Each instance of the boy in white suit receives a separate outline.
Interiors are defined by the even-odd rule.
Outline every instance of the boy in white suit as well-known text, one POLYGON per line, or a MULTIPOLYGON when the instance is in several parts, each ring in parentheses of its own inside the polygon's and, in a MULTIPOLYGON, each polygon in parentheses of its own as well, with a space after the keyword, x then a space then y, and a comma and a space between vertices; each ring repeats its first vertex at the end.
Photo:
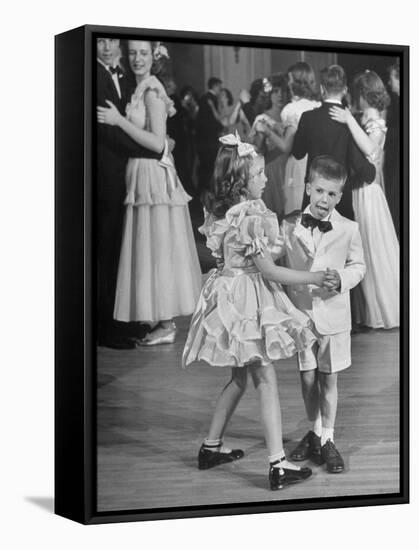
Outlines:
POLYGON ((317 271, 326 270, 325 288, 303 285, 288 287, 288 294, 295 306, 309 315, 312 319, 319 338, 312 348, 299 352, 298 357, 303 397, 310 428, 291 455, 292 460, 299 461, 309 458, 319 465, 325 463, 329 473, 341 473, 344 468, 344 462, 334 443, 334 427, 338 400, 337 383, 338 373, 351 365, 350 335, 351 325, 350 297, 349 291, 361 281, 365 273, 365 266, 361 239, 357 223, 340 215, 335 209, 341 198, 346 176, 345 168, 329 156, 321 156, 314 159, 311 165, 306 190, 311 202, 300 216, 282 223, 280 243, 282 255, 286 255, 287 263, 292 269, 317 271))

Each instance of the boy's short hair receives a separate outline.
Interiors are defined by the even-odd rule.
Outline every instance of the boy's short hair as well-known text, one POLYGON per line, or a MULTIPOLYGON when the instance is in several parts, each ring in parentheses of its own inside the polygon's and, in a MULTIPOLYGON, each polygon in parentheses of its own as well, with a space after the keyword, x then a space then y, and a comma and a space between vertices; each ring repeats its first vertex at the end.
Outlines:
POLYGON ((345 72, 343 68, 339 65, 332 65, 321 70, 320 75, 320 81, 322 85, 329 94, 333 94, 342 93, 347 85, 347 81, 345 72))
POLYGON ((309 169, 308 182, 312 183, 316 176, 321 177, 328 180, 332 180, 342 182, 342 188, 346 181, 347 176, 347 172, 344 166, 331 157, 326 155, 322 155, 313 159, 309 169))

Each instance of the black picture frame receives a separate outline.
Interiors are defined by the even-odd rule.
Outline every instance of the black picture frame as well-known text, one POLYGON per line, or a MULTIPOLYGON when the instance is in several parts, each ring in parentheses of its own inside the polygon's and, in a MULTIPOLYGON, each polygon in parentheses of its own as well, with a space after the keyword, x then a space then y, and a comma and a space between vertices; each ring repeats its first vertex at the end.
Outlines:
POLYGON ((182 518, 360 506, 399 504, 409 502, 409 256, 409 212, 409 46, 236 35, 216 34, 180 31, 87 25, 55 36, 55 157, 55 297, 55 514, 86 524, 182 518), (311 50, 398 56, 400 60, 401 85, 400 117, 402 124, 400 148, 402 155, 400 180, 403 184, 401 190, 401 253, 400 266, 401 294, 400 365, 400 489, 399 493, 351 497, 323 498, 226 505, 98 512, 96 506, 96 406, 94 321, 93 298, 95 292, 94 275, 93 208, 92 186, 94 149, 93 142, 94 111, 92 100, 94 87, 92 67, 94 40, 98 35, 125 38, 141 36, 154 39, 197 43, 311 50), (71 96, 80 98, 77 102, 66 100, 71 96))

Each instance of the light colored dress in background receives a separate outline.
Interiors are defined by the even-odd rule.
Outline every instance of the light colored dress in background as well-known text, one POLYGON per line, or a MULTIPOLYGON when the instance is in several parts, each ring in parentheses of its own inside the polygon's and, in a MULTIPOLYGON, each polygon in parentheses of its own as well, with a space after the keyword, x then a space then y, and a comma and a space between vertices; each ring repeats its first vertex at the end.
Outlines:
MULTIPOLYGON (((265 188, 263 193, 262 198, 269 210, 273 211, 277 215, 279 220, 283 219, 284 211, 284 192, 285 170, 288 154, 282 153, 272 140, 266 137, 263 142, 261 153, 264 155, 265 163, 265 173, 267 180, 265 188)), ((272 117, 265 113, 262 115, 258 115, 254 121, 252 129, 250 133, 251 138, 256 132, 255 128, 261 119, 269 121, 271 129, 278 135, 282 135, 282 130, 272 117)))
MULTIPOLYGON (((126 208, 116 290, 114 318, 121 321, 132 321, 155 322, 193 313, 201 288, 201 273, 187 203, 191 198, 184 190, 175 170, 172 156, 168 153, 167 144, 162 160, 139 158, 129 158, 126 171, 126 208)), ((151 76, 139 84, 127 107, 126 117, 139 128, 149 129, 149 120, 144 101, 144 93, 155 93, 165 105, 168 116, 174 114, 173 104, 157 77, 151 76)))
MULTIPOLYGON (((289 155, 285 168, 284 187, 284 214, 286 215, 297 210, 301 210, 305 185, 305 178, 307 163, 307 155, 298 161, 293 155, 289 155)), ((312 110, 321 106, 320 102, 303 98, 295 98, 285 106, 281 113, 281 119, 285 128, 290 127, 297 129, 302 114, 307 111, 312 110)))
POLYGON ((372 183, 353 190, 353 204, 355 219, 359 225, 364 251, 366 267, 366 274, 361 284, 364 298, 363 304, 358 301, 354 302, 354 320, 371 328, 388 328, 399 327, 399 245, 392 218, 384 192, 383 166, 384 160, 384 147, 386 132, 385 120, 377 118, 372 125, 370 120, 369 132, 380 132, 379 149, 375 155, 367 159, 376 166, 376 179, 372 183))
POLYGON ((218 220, 207 214, 204 225, 199 230, 207 237, 207 244, 214 257, 224 262, 222 269, 212 271, 204 286, 191 323, 183 355, 183 365, 202 360, 213 366, 226 367, 240 367, 258 360, 262 365, 294 355, 298 351, 310 347, 315 340, 310 319, 293 305, 279 283, 266 280, 256 266, 253 257, 265 249, 275 257, 276 243, 280 232, 276 215, 267 209, 262 200, 249 200, 240 203, 229 209, 224 218, 218 220))

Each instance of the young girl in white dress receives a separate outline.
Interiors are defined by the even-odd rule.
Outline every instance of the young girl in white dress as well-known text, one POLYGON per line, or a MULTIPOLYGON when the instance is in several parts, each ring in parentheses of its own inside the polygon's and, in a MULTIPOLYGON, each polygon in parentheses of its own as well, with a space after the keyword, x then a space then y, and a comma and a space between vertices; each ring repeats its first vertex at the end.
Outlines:
POLYGON ((387 129, 383 115, 390 101, 384 85, 379 76, 374 71, 366 71, 355 77, 353 85, 353 96, 354 106, 362 112, 361 127, 353 116, 350 110, 331 108, 330 113, 334 120, 347 124, 358 146, 376 167, 376 179, 370 184, 365 184, 359 188, 353 190, 353 205, 355 218, 359 225, 363 246, 367 271, 362 283, 364 303, 359 301, 354 302, 354 314, 356 322, 372 328, 390 329, 399 326, 399 244, 384 191, 383 165, 384 161, 384 147, 387 129))
POLYGON ((173 159, 167 148, 166 135, 166 119, 175 113, 173 104, 160 81, 151 72, 154 62, 168 53, 161 44, 147 41, 128 40, 128 60, 137 82, 136 90, 127 106, 126 117, 121 116, 111 103, 109 108, 98 108, 98 120, 103 123, 117 125, 139 144, 156 151, 165 150, 161 160, 138 158, 129 158, 126 173, 126 209, 115 299, 114 318, 121 321, 140 321, 152 324, 155 328, 140 342, 143 346, 174 342, 176 331, 173 317, 192 314, 201 290, 201 273, 187 204, 191 197, 185 192, 175 170, 173 159))
POLYGON ((279 229, 276 215, 267 209, 260 197, 265 186, 264 159, 256 153, 252 145, 241 142, 238 136, 229 135, 219 138, 222 144, 215 163, 213 190, 207 195, 205 223, 199 230, 207 237, 207 244, 220 265, 211 273, 204 286, 191 323, 183 355, 183 366, 201 360, 215 368, 231 367, 232 376, 218 400, 207 437, 200 449, 198 459, 199 469, 205 469, 241 458, 245 455, 241 449, 231 450, 223 446, 222 438, 228 422, 243 394, 249 373, 259 394, 262 424, 269 455, 269 481, 272 491, 306 479, 312 474, 310 468, 299 468, 286 459, 283 448, 280 405, 273 361, 293 356, 297 351, 310 347, 315 339, 309 318, 293 306, 280 284, 307 284, 322 285, 325 273, 298 271, 276 266, 273 261, 279 229))

